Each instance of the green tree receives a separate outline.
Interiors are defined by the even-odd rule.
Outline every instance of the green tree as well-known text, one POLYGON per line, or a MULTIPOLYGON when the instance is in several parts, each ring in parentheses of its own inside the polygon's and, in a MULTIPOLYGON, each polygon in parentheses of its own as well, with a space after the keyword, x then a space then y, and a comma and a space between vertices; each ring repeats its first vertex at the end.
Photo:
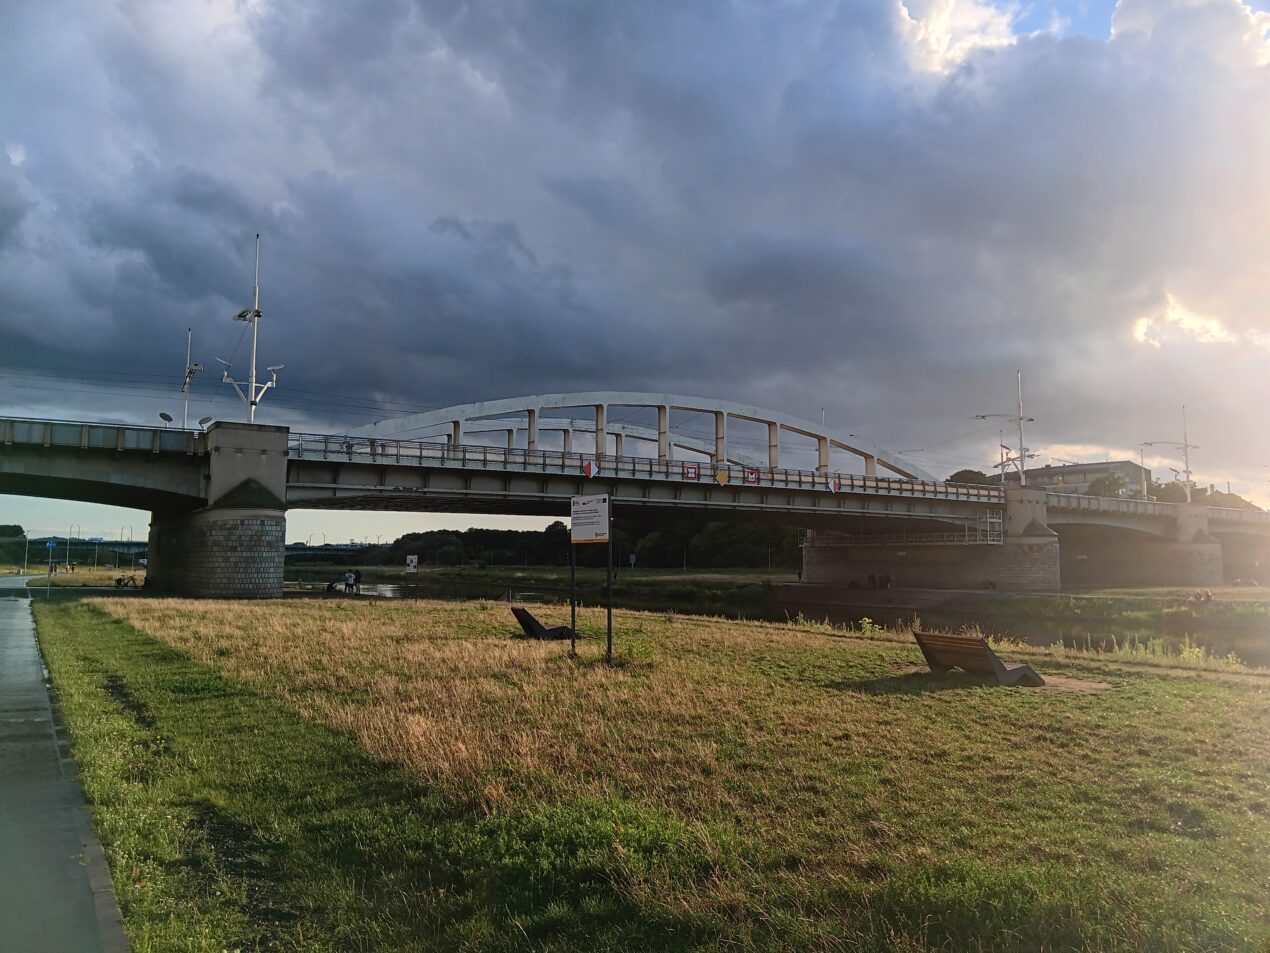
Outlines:
POLYGON ((1109 473, 1092 480, 1086 491, 1086 495, 1101 497, 1120 497, 1127 484, 1127 479, 1120 473, 1109 473))
POLYGON ((959 470, 952 474, 947 481, 949 483, 966 484, 973 484, 980 485, 993 483, 994 481, 981 471, 967 468, 959 470))

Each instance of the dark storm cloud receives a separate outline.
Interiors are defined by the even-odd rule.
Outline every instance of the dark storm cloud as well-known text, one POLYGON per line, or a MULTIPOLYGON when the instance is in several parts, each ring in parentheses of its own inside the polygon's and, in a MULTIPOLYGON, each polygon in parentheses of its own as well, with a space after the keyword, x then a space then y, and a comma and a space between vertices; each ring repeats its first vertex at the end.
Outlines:
POLYGON ((0 323, 6 335, 5 363, 180 369, 186 327, 195 327, 196 358, 245 360, 232 314, 250 302, 253 233, 264 233, 262 363, 287 363, 275 407, 315 426, 323 424, 322 392, 420 407, 529 392, 608 387, 703 392, 813 416, 827 403, 836 418, 894 445, 919 447, 962 429, 973 414, 1009 407, 1013 368, 1023 365, 1053 445, 1131 447, 1184 396, 1222 426, 1215 451, 1251 469, 1251 403, 1270 397, 1259 364, 1270 280, 1258 262, 1270 208, 1266 23, 1235 1, 1122 0, 1111 39, 1011 34, 1009 15, 981 2, 609 3, 429 2, 356 5, 312 2, 224 3, 175 12, 157 4, 85 5, 71 18, 29 1, 5 11, 24 39, 0 38, 16 80, 0 98, 0 323), (1228 329, 1232 343, 1215 343, 1164 317, 1169 294, 1228 329), (1153 315, 1169 338, 1158 349, 1132 339, 1140 318, 1153 315))

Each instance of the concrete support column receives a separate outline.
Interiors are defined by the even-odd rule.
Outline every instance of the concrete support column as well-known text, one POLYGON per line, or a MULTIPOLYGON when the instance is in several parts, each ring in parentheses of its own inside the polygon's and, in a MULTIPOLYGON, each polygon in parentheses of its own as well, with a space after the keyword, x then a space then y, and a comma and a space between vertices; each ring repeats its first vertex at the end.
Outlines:
POLYGON ((165 594, 195 597, 228 598, 280 598, 283 593, 285 514, 282 510, 210 507, 189 513, 151 516, 149 565, 155 568, 147 576, 147 586, 165 594))
POLYGON ((282 596, 284 551, 288 430, 282 427, 219 422, 208 429, 207 507, 189 512, 153 514, 150 532, 150 564, 155 567, 150 585, 161 592, 189 596, 231 598, 269 598, 282 596))
POLYGON ((607 449, 606 408, 602 403, 595 405, 595 454, 600 455, 606 453, 607 449))
POLYGON ((875 456, 867 454, 864 458, 864 464, 865 476, 870 477, 876 477, 877 473, 877 460, 875 456))
POLYGON ((451 437, 450 441, 451 445, 456 446, 462 442, 462 420, 455 420, 451 422, 451 437))
POLYGON ((779 466, 779 425, 773 422, 767 422, 768 436, 768 466, 774 469, 779 466))
POLYGON ((1035 534, 1038 530, 1045 531, 1040 535, 1054 535, 1048 525, 1046 497, 1048 492, 1043 489, 1020 487, 1013 487, 1006 485, 1005 490, 1006 509, 1004 530, 1007 536, 1024 536, 1031 530, 1035 534))
POLYGON ((571 445, 572 431, 567 429, 562 431, 562 446, 563 452, 567 453, 571 452, 571 445))
POLYGON ((510 428, 505 431, 506 439, 506 449, 510 450, 515 448, 515 430, 510 428))
POLYGON ((827 473, 829 469, 830 455, 830 451, 828 438, 822 436, 816 438, 818 443, 818 459, 817 472, 823 473, 827 473))
POLYGON ((723 465, 727 463, 726 442, 726 414, 722 412, 715 412, 715 444, 714 461, 716 465, 723 465))
MULTIPOLYGON (((1015 581, 1013 585, 1007 584, 1002 588, 1020 588, 1042 591, 1057 591, 1061 586, 1060 542, 1057 535, 1048 525, 1046 494, 1044 489, 1006 486, 1005 491, 1006 508, 1004 542, 1001 548, 1002 576, 1008 572, 1015 581)), ((997 579, 991 579, 995 584, 1002 585, 997 579)))
POLYGON ((616 457, 622 457, 624 451, 623 434, 617 433, 612 436, 614 436, 614 452, 616 457))
POLYGON ((537 449, 538 427, 538 411, 530 408, 527 412, 527 449, 532 450, 537 449))
POLYGON ((671 459, 671 451, 669 439, 669 407, 664 405, 658 405, 657 410, 658 450, 658 460, 665 463, 671 459))
POLYGON ((1208 509, 1206 504, 1190 503, 1192 504, 1179 504, 1177 508, 1176 531, 1176 541, 1185 543, 1194 542, 1209 542, 1214 540, 1209 532, 1208 509))

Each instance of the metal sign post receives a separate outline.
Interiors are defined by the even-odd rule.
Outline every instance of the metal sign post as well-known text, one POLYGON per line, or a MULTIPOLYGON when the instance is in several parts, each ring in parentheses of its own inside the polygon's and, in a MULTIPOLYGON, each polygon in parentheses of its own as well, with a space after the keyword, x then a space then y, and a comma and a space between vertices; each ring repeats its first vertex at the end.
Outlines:
POLYGON ((577 615, 576 611, 577 601, 576 566, 576 550, 571 541, 569 548, 570 576, 570 604, 571 612, 570 635, 571 646, 570 651, 571 657, 576 656, 577 624, 577 615))
MULTIPOLYGON (((575 544, 607 543, 607 624, 606 661, 611 663, 613 634, 612 623, 612 590, 613 570, 611 528, 611 498, 607 495, 593 496, 576 496, 571 498, 571 566, 576 563, 576 556, 572 551, 575 544)), ((572 586, 571 596, 572 606, 572 617, 576 626, 576 576, 571 572, 572 586)), ((573 644, 576 651, 576 640, 573 644)))
MULTIPOLYGON (((413 581, 415 592, 415 598, 417 599, 418 555, 406 555, 406 582, 407 588, 413 581)), ((408 591, 402 595, 409 596, 408 591)))

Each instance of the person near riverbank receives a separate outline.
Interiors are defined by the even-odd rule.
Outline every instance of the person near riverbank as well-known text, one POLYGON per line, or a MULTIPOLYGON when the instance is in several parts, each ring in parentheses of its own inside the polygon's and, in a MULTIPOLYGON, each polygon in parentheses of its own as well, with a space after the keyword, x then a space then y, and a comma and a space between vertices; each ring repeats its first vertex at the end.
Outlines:
POLYGON ((354 592, 361 595, 362 575, 360 569, 353 569, 354 585, 354 592))
POLYGON ((347 570, 344 577, 345 588, 344 590, 346 594, 351 594, 356 590, 354 590, 356 578, 354 572, 351 570, 347 570))

